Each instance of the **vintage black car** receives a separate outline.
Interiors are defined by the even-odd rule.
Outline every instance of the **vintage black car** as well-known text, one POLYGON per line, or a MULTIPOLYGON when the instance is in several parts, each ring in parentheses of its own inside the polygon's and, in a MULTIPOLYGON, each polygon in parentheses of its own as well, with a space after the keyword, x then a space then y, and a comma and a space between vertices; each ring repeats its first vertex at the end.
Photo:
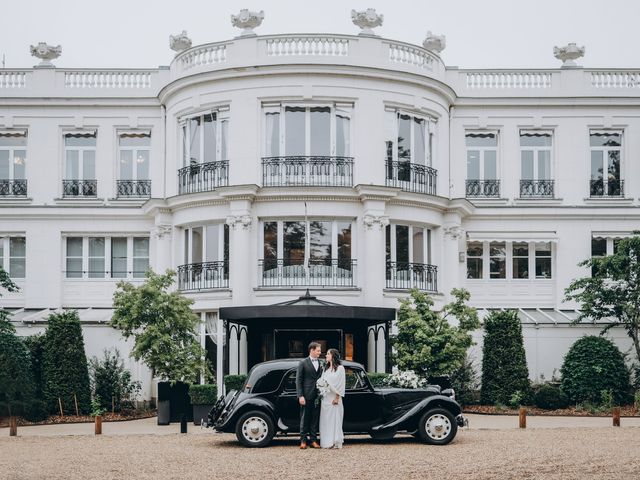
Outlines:
MULTIPOLYGON (((368 434, 375 439, 390 439, 398 432, 408 432, 429 444, 444 445, 452 441, 456 434, 458 426, 464 425, 466 421, 461 414, 461 409, 455 398, 453 390, 442 390, 436 384, 419 389, 373 388, 362 365, 353 362, 343 361, 346 372, 346 393, 344 399, 344 416, 343 429, 345 434, 368 434)), ((263 447, 268 445, 276 434, 298 433, 300 408, 296 394, 296 368, 300 359, 284 359, 261 363, 252 368, 242 389, 238 391, 232 391, 220 399, 208 415, 207 427, 213 427, 216 431, 234 433, 242 444, 249 447, 263 447)))

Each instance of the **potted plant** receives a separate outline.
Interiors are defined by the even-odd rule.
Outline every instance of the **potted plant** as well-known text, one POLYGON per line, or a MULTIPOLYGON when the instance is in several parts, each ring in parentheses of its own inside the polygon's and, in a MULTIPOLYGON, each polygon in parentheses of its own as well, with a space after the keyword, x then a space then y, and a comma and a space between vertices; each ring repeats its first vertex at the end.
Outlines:
POLYGON ((189 394, 193 408, 193 420, 195 425, 199 425, 203 419, 206 423, 208 413, 213 407, 217 398, 217 386, 212 384, 203 384, 205 385, 194 384, 189 387, 189 394))

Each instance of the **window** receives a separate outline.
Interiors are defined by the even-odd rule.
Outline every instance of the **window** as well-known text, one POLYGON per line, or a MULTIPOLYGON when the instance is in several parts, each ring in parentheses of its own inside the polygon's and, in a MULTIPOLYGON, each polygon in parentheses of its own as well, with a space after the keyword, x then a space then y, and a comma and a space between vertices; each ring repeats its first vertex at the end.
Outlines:
POLYGON ((386 110, 386 133, 387 161, 405 162, 427 166, 433 166, 433 141, 435 126, 435 119, 427 116, 421 116, 399 110, 386 110))
POLYGON ((499 197, 499 183, 497 175, 498 170, 497 161, 497 134, 490 132, 483 133, 479 132, 470 132, 465 135, 465 139, 467 156, 467 169, 466 192, 466 197, 499 197))
POLYGON ((0 196, 26 196, 27 191, 26 174, 26 150, 27 132, 24 130, 0 130, 0 196))
POLYGON ((553 197, 553 182, 551 179, 552 132, 520 130, 520 139, 521 172, 520 191, 520 197, 553 197))
POLYGON ((63 196, 96 196, 97 192, 96 167, 95 163, 96 159, 96 131, 86 132, 80 132, 67 133, 64 135, 65 149, 65 174, 63 182, 63 196))
POLYGON ((351 148, 350 140, 351 136, 350 128, 352 105, 329 104, 316 106, 290 105, 265 106, 265 157, 349 157, 351 148))
POLYGON ((541 279, 552 279, 553 250, 552 242, 536 241, 467 241, 467 279, 505 279, 520 280, 541 279))
POLYGON ((66 264, 65 277, 70 279, 79 278, 102 279, 106 278, 121 279, 143 278, 149 267, 149 237, 123 237, 119 236, 107 237, 100 236, 78 237, 68 236, 65 243, 65 252, 66 264))
POLYGON ((149 166, 150 156, 150 133, 138 132, 122 132, 118 135, 119 147, 119 167, 118 196, 150 196, 149 166))
POLYGON ((204 113, 189 117, 181 121, 183 153, 183 166, 195 165, 228 160, 228 129, 229 121, 227 109, 217 109, 219 110, 204 113))
POLYGON ((23 236, 8 236, 4 237, 0 236, 0 265, 9 275, 13 279, 22 279, 26 278, 26 238, 23 236))
POLYGON ((622 132, 608 131, 590 131, 591 174, 590 193, 591 197, 604 196, 623 196, 623 183, 621 177, 621 162, 622 132))
POLYGON ((296 220, 286 221, 264 221, 262 230, 263 254, 261 261, 264 284, 265 279, 276 279, 279 274, 285 278, 295 278, 305 282, 309 278, 317 278, 319 283, 328 278, 341 278, 348 284, 352 277, 352 272, 355 262, 352 258, 352 223, 347 221, 317 219, 305 221, 296 220))
MULTIPOLYGON (((623 238, 627 238, 631 236, 631 233, 594 233, 591 240, 591 257, 601 257, 614 254, 617 252, 619 243, 623 238)), ((595 268, 592 268, 592 275, 595 275, 595 268)))
MULTIPOLYGON (((228 263, 229 255, 229 227, 225 224, 214 224, 194 227, 185 229, 184 260, 184 264, 195 264, 211 262, 223 262, 228 263)), ((225 272, 229 266, 225 266, 225 272)))
POLYGON ((423 290, 437 291, 436 277, 436 267, 432 265, 431 254, 431 230, 423 227, 410 225, 391 224, 386 226, 386 284, 387 288, 401 289, 416 288, 423 290))

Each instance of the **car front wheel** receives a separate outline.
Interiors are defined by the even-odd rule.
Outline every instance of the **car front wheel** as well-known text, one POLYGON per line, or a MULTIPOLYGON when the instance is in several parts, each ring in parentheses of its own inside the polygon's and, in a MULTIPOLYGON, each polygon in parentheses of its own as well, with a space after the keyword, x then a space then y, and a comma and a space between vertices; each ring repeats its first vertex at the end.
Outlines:
POLYGON ((418 432, 421 440, 427 443, 437 445, 445 445, 452 441, 457 432, 457 425, 454 417, 448 410, 440 408, 436 408, 426 412, 420 419, 418 432))
POLYGON ((273 422, 269 415, 260 411, 251 411, 242 415, 238 420, 236 424, 236 435, 239 441, 245 446, 258 448, 267 446, 271 441, 275 434, 275 427, 273 422))

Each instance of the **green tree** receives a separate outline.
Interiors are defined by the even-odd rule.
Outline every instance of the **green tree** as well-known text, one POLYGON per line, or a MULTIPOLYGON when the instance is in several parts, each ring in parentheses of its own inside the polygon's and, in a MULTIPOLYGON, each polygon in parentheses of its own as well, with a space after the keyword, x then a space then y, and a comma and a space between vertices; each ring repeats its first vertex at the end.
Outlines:
POLYGON ((635 351, 636 361, 640 363, 640 239, 639 232, 634 232, 634 236, 620 240, 613 255, 601 257, 593 257, 580 263, 579 266, 590 267, 592 275, 572 281, 565 291, 566 300, 574 300, 580 303, 580 314, 574 322, 606 320, 607 322, 602 329, 601 334, 616 326, 622 326, 632 340, 635 351))
POLYGON ((90 412, 91 404, 90 384, 82 330, 77 311, 71 310, 49 315, 45 337, 43 369, 44 387, 44 395, 49 413, 55 413, 59 411, 58 398, 62 402, 65 413, 70 414, 75 414, 75 402, 77 401, 79 413, 86 414, 90 412))
POLYGON ((94 400, 100 409, 108 411, 113 410, 118 412, 125 408, 132 408, 141 388, 140 382, 131 380, 131 372, 125 367, 119 352, 116 348, 111 350, 106 349, 103 352, 103 358, 101 359, 94 357, 89 361, 91 383, 94 400))
POLYGON ((138 287, 126 282, 119 282, 113 298, 115 310, 110 324, 121 331, 125 338, 134 337, 134 347, 131 354, 136 360, 142 360, 152 371, 154 375, 166 381, 192 383, 196 381, 204 366, 203 360, 205 353, 200 344, 196 332, 200 319, 191 311, 190 306, 193 302, 176 291, 168 292, 174 281, 175 272, 168 270, 163 276, 150 271, 146 273, 147 280, 138 287))
POLYGON ((3 325, 0 331, 0 415, 21 415, 25 413, 33 397, 33 382, 29 352, 22 340, 16 335, 14 327, 7 320, 2 320, 3 325))
MULTIPOLYGON (((1 288, 9 292, 14 292, 19 290, 19 288, 11 279, 6 271, 0 266, 0 288, 1 288)), ((9 312, 4 309, 0 309, 0 331, 15 331, 9 323, 9 312)), ((0 292, 0 298, 2 295, 0 292)))
POLYGON ((43 365, 44 355, 45 336, 40 334, 23 337, 22 339, 30 353, 31 363, 31 369, 33 377, 34 387, 34 397, 42 400, 44 391, 43 365))
POLYGON ((408 298, 400 300, 397 325, 398 333, 390 338, 394 347, 393 360, 400 370, 412 370, 424 378, 451 375, 463 366, 468 348, 473 344, 470 332, 480 327, 476 311, 465 303, 470 299, 470 293, 463 289, 452 289, 454 300, 444 307, 442 314, 432 311, 434 303, 428 294, 413 289, 408 298))
POLYGON ((485 318, 484 325, 485 331, 483 349, 481 391, 481 401, 485 404, 492 404, 497 403, 510 404, 514 395, 518 395, 522 401, 530 397, 530 386, 528 370, 523 342, 522 329, 520 321, 516 311, 510 310, 508 311, 493 311, 485 318))

